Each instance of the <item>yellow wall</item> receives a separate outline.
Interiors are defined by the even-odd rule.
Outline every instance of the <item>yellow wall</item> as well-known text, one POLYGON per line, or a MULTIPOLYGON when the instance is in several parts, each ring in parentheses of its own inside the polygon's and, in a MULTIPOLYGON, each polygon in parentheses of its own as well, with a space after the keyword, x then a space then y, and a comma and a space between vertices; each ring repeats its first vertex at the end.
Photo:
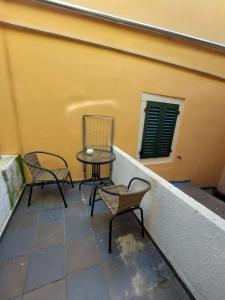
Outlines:
POLYGON ((15 100, 13 88, 12 84, 12 80, 9 67, 9 62, 7 50, 7 45, 5 35, 0 27, 0 108, 1 115, 0 118, 0 154, 6 152, 12 154, 21 151, 19 135, 17 118, 16 113, 15 100))
POLYGON ((109 1, 101 0, 71 0, 70 2, 90 8, 127 18, 130 18, 142 22, 180 32, 223 43, 225 43, 224 26, 225 28, 225 19, 224 15, 225 9, 225 4, 224 0, 216 0, 212 1, 208 0, 149 0, 113 0, 109 1))
MULTIPOLYGON (((18 151, 18 144, 23 153, 36 149, 42 149, 63 155, 68 161, 74 180, 82 178, 81 164, 75 160, 75 153, 82 149, 81 132, 81 118, 83 114, 97 114, 114 115, 116 120, 115 137, 115 144, 132 155, 136 154, 141 98, 143 92, 185 98, 184 111, 174 156, 182 156, 182 160, 176 159, 171 163, 148 166, 167 179, 192 179, 195 183, 216 186, 225 160, 225 120, 224 116, 225 102, 225 89, 224 80, 219 80, 215 77, 166 64, 85 43, 77 42, 7 26, 1 26, 1 61, 0 76, 4 87, 1 91, 0 100, 4 118, 1 122, 7 128, 1 152, 18 151)), ((38 5, 36 6, 28 5, 26 1, 19 3, 10 1, 0 3, 5 10, 0 10, 4 21, 15 22, 59 32, 110 44, 128 49, 132 49, 169 59, 174 63, 184 64, 191 68, 196 66, 204 72, 225 76, 224 56, 220 53, 211 51, 146 33, 71 14, 67 14, 38 5)))

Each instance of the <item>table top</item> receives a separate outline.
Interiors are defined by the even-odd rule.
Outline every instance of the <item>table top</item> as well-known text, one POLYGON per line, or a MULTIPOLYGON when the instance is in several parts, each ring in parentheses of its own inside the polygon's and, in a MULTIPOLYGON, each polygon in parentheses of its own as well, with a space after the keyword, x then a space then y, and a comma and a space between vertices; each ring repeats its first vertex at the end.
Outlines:
POLYGON ((86 150, 78 152, 76 156, 77 160, 87 164, 106 164, 111 162, 114 161, 116 157, 115 154, 109 151, 105 150, 98 149, 94 149, 94 151, 92 154, 88 154, 87 155, 86 150))

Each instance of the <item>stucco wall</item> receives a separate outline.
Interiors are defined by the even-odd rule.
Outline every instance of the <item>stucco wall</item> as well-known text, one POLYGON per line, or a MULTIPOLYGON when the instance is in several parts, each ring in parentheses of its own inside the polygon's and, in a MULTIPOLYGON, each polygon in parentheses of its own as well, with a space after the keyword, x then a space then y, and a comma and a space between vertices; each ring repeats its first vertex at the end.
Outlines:
POLYGON ((200 300, 219 300, 224 299, 225 289, 225 250, 225 221, 221 218, 153 172, 142 165, 117 147, 113 147, 116 155, 116 159, 113 166, 113 181, 116 183, 128 184, 130 179, 137 176, 149 180, 152 186, 151 190, 143 199, 141 205, 144 209, 145 227, 149 232, 159 247, 178 273, 187 286, 196 298, 200 300))
POLYGON ((9 219, 12 214, 15 207, 23 190, 24 186, 24 178, 23 171, 21 167, 21 157, 18 155, 2 155, 0 161, 0 237, 9 219))
POLYGON ((19 136, 16 111, 14 93, 12 85, 12 80, 9 68, 7 53, 7 47, 5 39, 5 35, 3 30, 4 29, 0 28, 0 79, 1 77, 0 84, 0 104, 1 108, 0 113, 0 154, 5 153, 16 153, 21 151, 20 146, 19 136))
POLYGON ((99 0, 70 0, 70 2, 109 13, 151 24, 182 32, 187 34, 196 35, 203 38, 225 43, 225 37, 222 29, 225 25, 224 13, 225 9, 225 4, 223 0, 205 1, 207 0, 182 0, 184 1, 176 0, 167 1, 163 0, 115 0, 111 1, 99 0), (216 20, 217 21, 212 24, 212 20, 216 20))
POLYGON ((224 167, 220 177, 220 179, 217 186, 217 190, 222 193, 225 194, 225 167, 224 167))
MULTIPOLYGON (((159 174, 169 179, 192 179, 195 183, 207 185, 216 185, 220 176, 225 159, 225 129, 224 108, 225 88, 224 81, 184 68, 162 63, 91 44, 66 39, 7 26, 2 26, 0 36, 3 50, 1 60, 7 66, 0 71, 3 87, 0 100, 4 103, 2 107, 1 132, 2 153, 18 147, 16 140, 19 136, 19 147, 22 153, 36 149, 42 149, 61 154, 68 161, 74 181, 82 178, 82 166, 75 158, 75 154, 82 149, 81 132, 81 118, 83 114, 115 115, 115 140, 118 145, 132 156, 136 156, 141 102, 141 97, 143 92, 182 98, 184 102, 184 109, 174 155, 175 159, 172 163, 149 165, 159 174), (182 161, 176 158, 182 155, 182 161)), ((152 34, 118 26, 97 20, 48 8, 34 2, 24 1, 2 1, 0 5, 0 13, 3 20, 22 24, 95 41, 101 43, 158 56, 170 61, 215 74, 225 76, 224 56, 219 53, 152 34)))

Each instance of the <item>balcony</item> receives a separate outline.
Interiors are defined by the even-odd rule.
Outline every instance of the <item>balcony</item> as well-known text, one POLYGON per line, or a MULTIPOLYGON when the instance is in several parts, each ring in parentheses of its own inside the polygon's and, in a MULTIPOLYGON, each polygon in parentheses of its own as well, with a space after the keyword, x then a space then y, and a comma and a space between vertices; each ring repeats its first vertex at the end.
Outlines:
MULTIPOLYGON (((225 189, 225 126, 224 109, 225 89, 224 36, 221 29, 224 21, 224 5, 209 0, 203 7, 192 1, 175 7, 162 1, 154 5, 147 1, 140 5, 139 1, 122 1, 120 5, 115 5, 114 1, 88 1, 25 0, 21 1, 0 1, 0 96, 1 106, 0 131, 0 225, 0 300, 24 300, 121 299, 180 300, 187 299, 210 300, 223 300, 225 292, 225 207, 224 201, 225 189), (146 235, 141 238, 138 214, 129 214, 118 217, 113 228, 112 254, 108 255, 108 223, 110 215, 103 202, 97 202, 94 217, 90 217, 89 197, 92 187, 87 184, 79 192, 78 184, 85 175, 86 169, 74 156, 84 148, 85 127, 82 121, 84 115, 112 116, 116 123, 104 144, 99 136, 109 131, 102 125, 101 134, 95 129, 89 136, 96 138, 97 145, 119 145, 114 147, 116 159, 113 163, 112 179, 114 183, 127 184, 132 177, 142 177, 151 183, 151 191, 146 194, 141 203, 144 213, 146 235), (29 175, 22 172, 20 156, 34 150, 41 150, 59 154, 66 158, 76 187, 64 186, 65 197, 69 207, 65 209, 56 186, 50 184, 34 188, 31 207, 27 208, 29 175), (215 191, 220 199, 204 192, 215 191), (154 105, 158 114, 150 114, 154 105)), ((46 165, 60 167, 52 160, 46 158, 46 165)), ((95 143, 90 142, 88 148, 94 148, 95 143)), ((94 174, 95 178, 99 174, 96 167, 94 174)))
MULTIPOLYGON (((15 213, 0 244, 0 299, 7 299, 104 299, 178 299, 185 300, 190 298, 177 279, 174 272, 161 255, 146 232, 144 240, 141 238, 140 227, 136 218, 130 213, 121 216, 116 220, 113 232, 112 254, 108 254, 107 248, 108 236, 108 223, 110 214, 102 201, 96 202, 95 216, 91 219, 88 201, 91 186, 86 186, 81 193, 77 185, 73 188, 65 185, 65 193, 69 208, 64 208, 58 192, 54 185, 46 185, 43 191, 40 186, 35 188, 31 207, 27 208, 28 189, 26 189, 19 203, 15 213)), ((115 147, 115 151, 118 160, 113 171, 113 181, 127 180, 133 171, 128 167, 125 178, 118 167, 130 162, 125 153, 115 147)), ((145 208, 146 218, 146 229, 149 225, 148 212, 145 208)), ((150 204, 151 199, 149 194, 144 201, 150 204)), ((152 200, 155 192, 153 187, 152 200)))
POLYGON ((94 217, 90 218, 90 209, 88 203, 91 187, 87 184, 81 193, 78 189, 78 184, 73 189, 67 184, 64 189, 69 208, 64 208, 57 190, 54 185, 46 185, 43 191, 40 186, 35 188, 31 207, 27 208, 28 189, 25 190, 14 215, 0 244, 0 293, 1 299, 146 299, 185 299, 204 299, 206 294, 211 294, 210 299, 219 299, 220 293, 223 289, 222 281, 217 281, 217 291, 214 287, 215 279, 214 275, 223 274, 224 266, 223 252, 224 246, 224 224, 222 219, 190 197, 145 167, 115 146, 114 151, 117 157, 114 163, 112 178, 114 182, 127 184, 130 178, 135 175, 148 179, 152 185, 152 190, 143 198, 142 207, 144 209, 146 234, 144 239, 141 238, 139 220, 131 213, 119 217, 115 223, 113 234, 112 255, 107 252, 109 212, 102 201, 97 201, 94 217))

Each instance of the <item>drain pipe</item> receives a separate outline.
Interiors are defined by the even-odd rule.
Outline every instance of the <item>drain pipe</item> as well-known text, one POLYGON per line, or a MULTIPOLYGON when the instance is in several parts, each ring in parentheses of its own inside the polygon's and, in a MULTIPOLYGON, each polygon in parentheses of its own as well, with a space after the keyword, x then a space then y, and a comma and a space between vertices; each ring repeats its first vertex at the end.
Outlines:
POLYGON ((64 1, 60 0, 35 0, 37 1, 57 8, 64 9, 81 14, 93 17, 114 23, 118 24, 132 27, 143 30, 152 32, 166 36, 183 40, 199 44, 200 45, 225 51, 225 45, 196 37, 191 35, 189 35, 174 31, 155 26, 148 24, 135 21, 130 19, 124 18, 95 10, 64 1))

